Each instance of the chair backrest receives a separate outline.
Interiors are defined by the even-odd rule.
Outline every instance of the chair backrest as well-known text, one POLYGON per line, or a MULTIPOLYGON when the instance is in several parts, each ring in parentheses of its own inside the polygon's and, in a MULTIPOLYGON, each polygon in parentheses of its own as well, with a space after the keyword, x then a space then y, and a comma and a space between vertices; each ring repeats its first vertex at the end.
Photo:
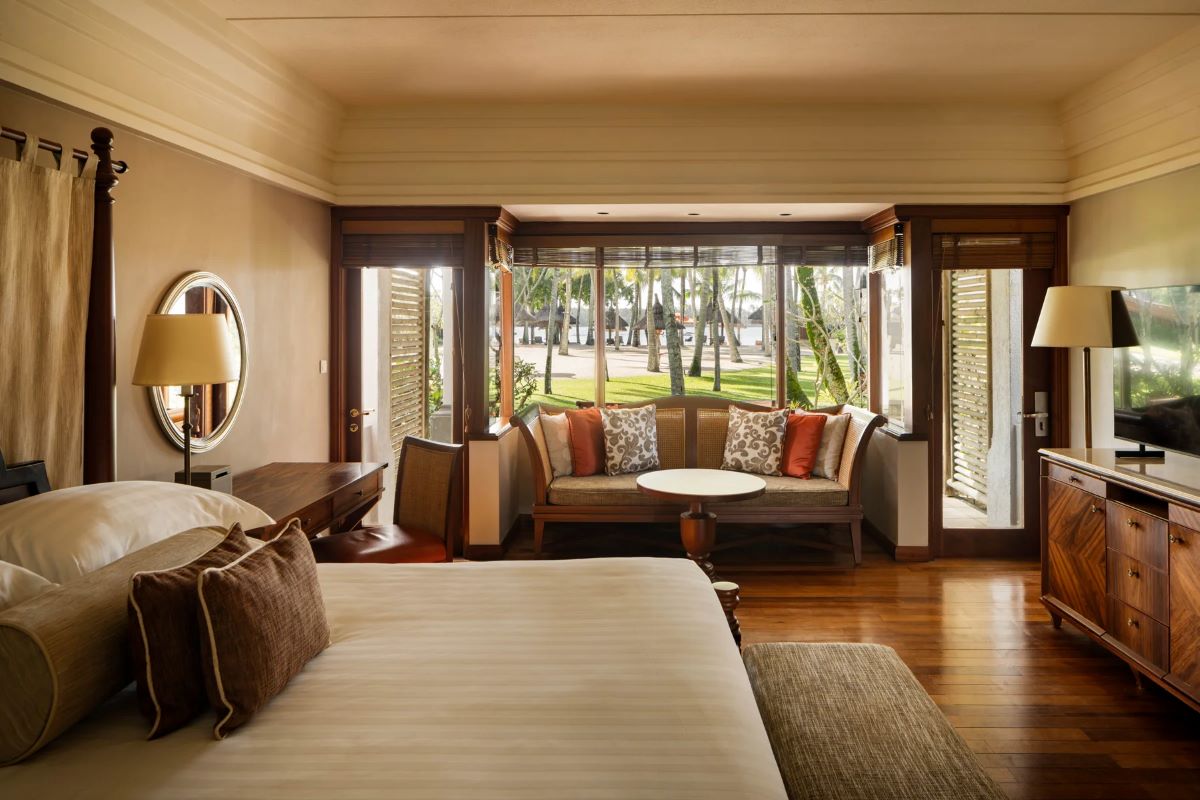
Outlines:
POLYGON ((422 529, 441 536, 446 543, 448 555, 453 552, 451 535, 457 531, 460 513, 461 483, 461 457, 462 445, 435 442, 409 436, 403 440, 398 467, 398 476, 394 515, 394 521, 397 525, 422 529))

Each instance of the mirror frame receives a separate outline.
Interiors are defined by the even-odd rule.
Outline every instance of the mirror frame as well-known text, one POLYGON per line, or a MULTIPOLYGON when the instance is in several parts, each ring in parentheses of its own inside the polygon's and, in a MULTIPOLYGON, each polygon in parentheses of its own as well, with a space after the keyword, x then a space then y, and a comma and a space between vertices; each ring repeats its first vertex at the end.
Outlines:
MULTIPOLYGON (((178 299, 188 290, 199 284, 208 284, 217 290, 228 304, 238 331, 240 351, 240 366, 237 391, 227 414, 218 427, 207 437, 191 436, 191 449, 193 453, 205 453, 217 446, 228 434, 236 420, 243 402, 248 371, 249 346, 245 322, 238 301, 228 284, 214 273, 202 271, 185 273, 172 284, 158 305, 156 313, 167 314, 178 299)), ((159 427, 174 446, 181 452, 184 448, 184 432, 171 421, 162 398, 161 387, 146 387, 153 414, 159 427)))

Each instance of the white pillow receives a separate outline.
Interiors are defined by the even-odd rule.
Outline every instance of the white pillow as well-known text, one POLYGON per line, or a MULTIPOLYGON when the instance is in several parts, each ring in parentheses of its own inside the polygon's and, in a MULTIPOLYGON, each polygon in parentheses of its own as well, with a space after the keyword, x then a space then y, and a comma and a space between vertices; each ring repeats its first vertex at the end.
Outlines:
POLYGON ((565 413, 557 414, 541 414, 540 419, 554 478, 573 475, 573 461, 569 435, 568 419, 565 413))
POLYGON ((246 530, 273 523, 269 516, 251 504, 227 494, 180 484, 148 481, 129 481, 78 486, 33 496, 0 506, 0 558, 60 583, 101 568, 131 552, 191 528, 210 526, 228 527, 239 521, 246 530))
POLYGON ((816 477, 820 477, 837 480, 845 437, 847 432, 850 418, 849 414, 827 415, 812 475, 816 477))
POLYGON ((38 574, 19 566, 0 560, 0 612, 25 601, 57 585, 38 574))

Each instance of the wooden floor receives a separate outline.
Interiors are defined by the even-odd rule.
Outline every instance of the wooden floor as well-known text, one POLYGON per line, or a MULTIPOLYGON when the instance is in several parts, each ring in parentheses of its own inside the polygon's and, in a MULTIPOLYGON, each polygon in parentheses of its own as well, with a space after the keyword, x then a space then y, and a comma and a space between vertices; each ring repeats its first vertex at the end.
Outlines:
MULTIPOLYGON (((1011 798, 1200 798, 1200 716, 1152 686, 1139 693, 1126 666, 1068 625, 1054 631, 1040 601, 1036 562, 955 559, 923 564, 898 564, 874 546, 868 546, 862 567, 851 569, 844 557, 825 552, 807 555, 794 547, 755 552, 730 551, 715 558, 720 576, 741 584, 743 601, 739 612, 745 643, 768 641, 850 641, 882 643, 894 647, 1011 798)), ((600 542, 558 544, 557 556, 615 555, 617 544, 600 542)), ((509 558, 532 558, 531 544, 525 534, 510 549, 509 558)), ((671 535, 664 531, 659 553, 664 554, 671 535)))

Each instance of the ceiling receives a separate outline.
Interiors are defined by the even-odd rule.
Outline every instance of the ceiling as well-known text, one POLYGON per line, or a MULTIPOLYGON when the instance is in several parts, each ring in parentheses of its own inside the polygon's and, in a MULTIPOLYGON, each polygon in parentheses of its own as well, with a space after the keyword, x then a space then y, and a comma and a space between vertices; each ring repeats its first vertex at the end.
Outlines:
POLYGON ((1053 102, 1200 22, 1200 0, 486 0, 204 0, 207 5, 300 74, 346 105, 389 105, 436 101, 663 103, 728 102, 1053 102))
POLYGON ((716 204, 697 203, 688 205, 676 204, 550 204, 506 205, 506 209, 523 222, 539 221, 591 222, 614 221, 664 222, 669 221, 723 222, 776 220, 781 221, 860 221, 888 207, 887 203, 762 203, 716 204))

